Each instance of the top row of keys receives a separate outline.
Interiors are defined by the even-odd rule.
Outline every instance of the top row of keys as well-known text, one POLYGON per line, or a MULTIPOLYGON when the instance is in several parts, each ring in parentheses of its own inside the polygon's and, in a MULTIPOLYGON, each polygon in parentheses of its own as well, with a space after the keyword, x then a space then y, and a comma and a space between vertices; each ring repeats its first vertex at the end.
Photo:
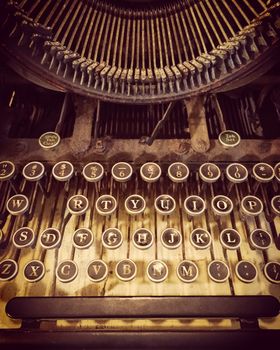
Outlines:
MULTIPOLYGON (((270 165, 266 163, 256 163, 252 169, 252 175, 257 181, 265 183, 271 181, 275 177, 280 182, 280 163, 276 164, 274 168, 270 165)), ((236 183, 241 183, 247 180, 248 176, 248 171, 246 167, 239 163, 230 163, 226 169, 226 175, 229 181, 236 183)), ((168 168, 168 177, 174 182, 180 183, 185 181, 189 178, 190 171, 187 165, 181 162, 174 162, 168 168)), ((60 161, 53 166, 52 170, 52 174, 57 181, 67 181, 74 175, 74 166, 69 161, 60 161)), ((129 163, 123 162, 118 162, 111 168, 111 173, 115 181, 122 182, 128 181, 133 176, 133 168, 129 163)), ((161 167, 157 163, 147 162, 141 166, 140 171, 141 178, 145 181, 150 183, 155 182, 159 179, 162 173, 161 167)), ((199 175, 202 180, 209 183, 217 182, 221 175, 221 170, 215 163, 204 163, 199 168, 199 175)), ((38 181, 45 175, 45 168, 42 162, 33 161, 29 163, 24 167, 22 172, 24 177, 30 181, 38 181)), ((105 172, 103 167, 100 163, 92 162, 84 166, 82 173, 85 179, 90 182, 99 182, 103 177, 105 172)), ((16 174, 16 166, 10 161, 0 161, 0 180, 10 180, 16 174)))

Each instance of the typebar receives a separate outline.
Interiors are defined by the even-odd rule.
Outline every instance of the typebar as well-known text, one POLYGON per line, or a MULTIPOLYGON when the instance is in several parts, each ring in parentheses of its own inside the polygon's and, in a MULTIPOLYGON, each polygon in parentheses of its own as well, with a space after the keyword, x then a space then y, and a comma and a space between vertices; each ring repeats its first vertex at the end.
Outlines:
POLYGON ((198 318, 247 318, 270 317, 279 315, 279 302, 275 297, 271 296, 187 296, 177 297, 169 296, 167 297, 17 297, 10 300, 6 306, 6 313, 11 317, 15 319, 35 319, 39 320, 56 319, 83 319, 106 318, 165 318, 172 317, 183 318, 187 317, 198 318))

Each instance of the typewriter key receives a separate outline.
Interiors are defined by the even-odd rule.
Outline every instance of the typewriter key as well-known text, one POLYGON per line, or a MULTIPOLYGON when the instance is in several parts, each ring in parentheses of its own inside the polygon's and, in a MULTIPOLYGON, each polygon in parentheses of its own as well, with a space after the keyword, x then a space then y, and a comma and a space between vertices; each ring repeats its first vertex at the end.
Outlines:
POLYGON ((276 178, 280 183, 280 162, 276 164, 274 168, 274 173, 276 178))
POLYGON ((197 279, 198 275, 198 269, 197 265, 193 262, 192 261, 184 260, 178 265, 177 270, 177 275, 180 280, 184 282, 189 282, 187 283, 193 282, 197 279))
POLYGON ((94 282, 99 282, 103 280, 107 277, 108 273, 108 267, 106 263, 104 261, 100 260, 94 260, 90 262, 87 268, 87 273, 90 280, 94 282))
POLYGON ((191 244, 198 249, 204 249, 208 248, 211 244, 212 241, 210 233, 204 229, 200 228, 196 228, 191 232, 190 239, 191 244))
POLYGON ((73 246, 79 249, 85 249, 89 247, 90 247, 93 242, 93 235, 91 230, 87 228, 78 228, 74 233, 72 237, 72 240, 73 246))
POLYGON ((157 212, 163 215, 167 215, 172 213, 175 209, 176 207, 176 203, 173 197, 169 196, 171 195, 164 194, 159 196, 155 199, 154 205, 157 212))
POLYGON ((205 211, 206 207, 205 201, 200 197, 195 195, 193 195, 188 197, 187 197, 184 202, 184 208, 188 215, 193 216, 197 216, 201 214, 205 211))
POLYGON ((45 267, 43 263, 41 261, 37 260, 32 260, 25 265, 24 270, 24 275, 25 279, 29 282, 36 282, 42 279, 45 274, 45 267))
POLYGON ((241 201, 241 212, 246 215, 256 216, 260 214, 263 210, 263 204, 259 198, 254 196, 249 195, 249 196, 244 197, 241 201))
POLYGON ((241 140, 240 137, 240 135, 236 132, 232 130, 225 130, 220 133, 218 139, 221 145, 226 148, 226 149, 231 148, 238 146, 241 140))
POLYGON ((272 209, 276 215, 280 215, 280 195, 276 195, 278 196, 274 196, 271 200, 271 205, 272 209))
POLYGON ((229 277, 229 269, 225 262, 218 260, 213 260, 208 266, 208 274, 211 279, 216 282, 225 282, 229 277))
POLYGON ((274 169, 269 164, 265 163, 259 163, 255 164, 252 170, 253 175, 256 180, 260 182, 268 182, 272 180, 274 176, 274 169))
POLYGON ((4 181, 12 179, 14 177, 16 170, 14 163, 13 163, 10 161, 1 161, 0 164, 0 181, 4 181))
POLYGON ((109 249, 115 249, 121 246, 122 242, 123 242, 123 238, 122 234, 120 230, 116 228, 109 228, 105 230, 102 235, 102 242, 103 246, 109 249))
POLYGON ((50 149, 54 148, 59 144, 61 140, 59 134, 55 132, 47 132, 43 134, 42 134, 39 139, 39 144, 42 148, 46 149, 50 149))
POLYGON ((143 164, 140 169, 140 174, 142 179, 147 182, 151 182, 149 183, 155 182, 160 178, 161 174, 161 169, 159 165, 155 163, 151 162, 149 162, 144 164, 143 164))
POLYGON ((272 239, 270 234, 266 231, 262 229, 256 229, 250 233, 250 241, 253 247, 254 247, 257 249, 263 250, 267 249, 271 246, 272 242, 272 239))
POLYGON ((228 165, 226 169, 226 176, 228 180, 234 183, 241 183, 247 180, 248 176, 248 172, 247 168, 243 165, 239 163, 233 163, 229 165, 228 165))
POLYGON ((85 196, 81 195, 74 195, 68 199, 67 206, 67 208, 71 214, 76 215, 80 215, 84 214, 87 210, 89 206, 89 204, 88 200, 85 196))
POLYGON ((128 213, 134 215, 142 213, 145 209, 146 205, 145 199, 142 196, 138 195, 134 194, 136 195, 132 195, 126 198, 125 203, 125 208, 128 213))
POLYGON ((38 181, 43 177, 45 170, 45 169, 44 165, 40 162, 35 162, 35 161, 27 164, 23 169, 22 173, 26 180, 33 181, 38 181))
POLYGON ((211 204, 213 210, 216 215, 218 215, 222 216, 230 214, 233 209, 233 204, 230 198, 222 195, 217 195, 212 199, 211 204))
POLYGON ((254 281, 257 277, 257 270, 254 264, 248 261, 247 261, 241 260, 243 261, 239 261, 236 266, 235 269, 236 274, 240 280, 246 283, 250 283, 254 281))
POLYGON ((117 202, 115 198, 113 196, 109 195, 101 195, 97 200, 95 206, 98 213, 103 216, 110 215, 115 212, 115 211, 117 207, 117 202))
POLYGON ((135 278, 135 277, 137 273, 137 269, 136 265, 132 260, 128 259, 125 259, 118 262, 115 269, 115 272, 118 278, 123 281, 129 281, 135 278))
POLYGON ((100 163, 92 162, 84 166, 82 173, 85 179, 90 182, 97 182, 101 180, 103 178, 104 174, 104 170, 103 166, 100 163))
POLYGON ((12 279, 17 275, 18 269, 18 265, 16 261, 11 259, 7 259, 0 262, 0 281, 7 281, 12 279))
POLYGON ((62 161, 55 164, 52 169, 52 174, 56 180, 61 181, 66 181, 70 179, 73 176, 74 172, 74 168, 72 164, 70 162, 66 161, 62 161))
POLYGON ((118 162, 120 163, 116 163, 112 168, 111 173, 114 179, 115 180, 119 182, 124 182, 128 181, 131 177, 133 173, 133 170, 130 164, 125 162, 118 162))
POLYGON ((179 183, 186 181, 189 175, 189 169, 185 164, 180 162, 176 162, 171 164, 168 169, 168 175, 170 179, 174 182, 179 183))
POLYGON ((35 236, 34 232, 31 228, 27 227, 22 227, 15 232, 12 238, 13 244, 18 248, 23 248, 31 246, 34 241, 35 236))
POLYGON ((239 233, 235 229, 229 228, 228 229, 224 229, 220 234, 220 241, 222 245, 225 249, 234 250, 239 248, 241 244, 241 237, 239 233))
POLYGON ((208 183, 211 183, 216 182, 219 178, 221 174, 221 172, 217 165, 216 165, 212 163, 205 163, 200 166, 199 171, 200 178, 204 181, 208 183))
MULTIPOLYGON (((272 261, 274 262, 269 262, 265 265, 264 270, 265 277, 270 281, 270 282, 279 284, 280 282, 280 263, 278 262, 272 261)), ((0 269, 1 271, 1 267, 0 269)))
POLYGON ((177 230, 173 228, 167 228, 162 232, 161 237, 161 241, 163 245, 164 246, 169 249, 173 249, 177 248, 181 245, 182 241, 182 237, 181 233, 177 230))
POLYGON ((15 216, 23 214, 28 210, 29 206, 29 202, 28 198, 24 195, 20 194, 16 194, 18 195, 15 195, 10 198, 9 199, 6 204, 6 207, 10 214, 15 215, 15 216))
POLYGON ((168 274, 168 268, 166 264, 163 261, 159 260, 154 260, 150 262, 147 267, 147 274, 149 279, 154 282, 161 282, 165 280, 167 278, 168 274))
POLYGON ((152 246, 154 239, 153 234, 149 230, 144 228, 140 228, 135 231, 132 237, 133 244, 138 248, 141 249, 146 249, 152 246))
POLYGON ((73 281, 76 277, 78 273, 78 269, 77 265, 74 261, 70 260, 65 260, 61 262, 60 262, 56 269, 56 276, 61 282, 65 282, 64 283, 73 281))
POLYGON ((61 234, 59 230, 55 228, 47 228, 41 233, 40 238, 40 243, 43 248, 48 249, 52 249, 57 247, 60 243, 62 236, 61 238, 61 234))

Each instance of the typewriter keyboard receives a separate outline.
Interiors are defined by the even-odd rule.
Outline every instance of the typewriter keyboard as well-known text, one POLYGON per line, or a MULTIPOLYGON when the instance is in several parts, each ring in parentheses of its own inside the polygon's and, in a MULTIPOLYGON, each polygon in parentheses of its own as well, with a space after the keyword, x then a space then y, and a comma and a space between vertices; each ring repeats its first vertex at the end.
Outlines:
MULTIPOLYGON (((23 305, 9 305, 10 299, 21 296, 30 297, 88 297, 92 296, 113 297, 158 296, 174 298, 171 305, 180 305, 176 297, 183 296, 255 296, 270 295, 280 297, 280 164, 254 163, 218 163, 188 164, 177 162, 168 164, 149 162, 142 164, 132 164, 120 161, 114 164, 103 164, 98 162, 74 163, 62 160, 54 164, 36 161, 25 164, 15 164, 6 160, 0 163, 0 328, 18 327, 20 322, 6 316, 5 305, 16 315, 20 308, 32 314, 32 305, 26 297, 23 305)), ((97 322, 94 327, 126 327, 125 322, 115 326, 113 320, 102 323, 97 322)), ((174 320, 171 325, 163 322, 152 327, 184 327, 184 323, 174 320)), ((55 312, 56 298, 44 306, 45 313, 55 312)), ((269 328, 279 327, 279 317, 262 323, 269 328)), ((114 307, 123 302, 126 310, 130 307, 130 299, 116 298, 114 307)), ((165 307, 163 297, 155 314, 165 307)), ((222 297, 213 304, 222 307, 223 301, 222 297)), ((64 303, 75 303, 72 298, 66 298, 64 303)), ((144 326, 135 321, 135 328, 144 326)), ((152 304, 146 312, 152 312, 152 304)))

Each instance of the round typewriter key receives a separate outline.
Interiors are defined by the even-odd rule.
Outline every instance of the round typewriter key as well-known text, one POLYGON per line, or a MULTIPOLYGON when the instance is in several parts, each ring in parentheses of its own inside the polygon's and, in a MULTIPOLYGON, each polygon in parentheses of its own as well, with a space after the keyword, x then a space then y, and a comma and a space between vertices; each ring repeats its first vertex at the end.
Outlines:
POLYGON ((24 275, 25 279, 29 282, 36 282, 42 279, 45 273, 45 267, 43 263, 41 261, 37 260, 32 260, 25 265, 24 270, 24 275))
POLYGON ((135 231, 132 237, 133 244, 138 248, 141 249, 146 249, 152 246, 154 239, 153 234, 149 230, 144 228, 140 228, 135 231))
POLYGON ((208 248, 211 244, 212 241, 210 233, 204 229, 200 228, 196 228, 191 232, 190 239, 192 245, 198 249, 204 249, 208 248))
POLYGON ((241 211, 246 215, 256 216, 260 214, 263 210, 263 204, 259 198, 254 196, 249 195, 249 196, 244 197, 241 202, 241 211))
POLYGON ((79 249, 86 249, 86 248, 90 247, 93 242, 93 235, 91 230, 87 228, 78 228, 74 233, 72 239, 73 246, 79 249))
POLYGON ((201 214, 205 211, 206 207, 205 201, 200 197, 195 195, 193 195, 187 197, 184 202, 184 208, 188 215, 193 216, 197 216, 201 214))
POLYGON ((10 198, 9 199, 6 204, 6 207, 9 213, 16 216, 19 215, 23 214, 28 210, 29 206, 29 202, 28 198, 24 195, 20 194, 16 194, 18 195, 15 195, 10 198))
POLYGON ((130 164, 125 162, 118 162, 120 163, 116 163, 112 168, 111 172, 114 179, 115 180, 119 182, 124 182, 128 181, 131 177, 133 173, 133 170, 130 164))
POLYGON ((66 181, 70 179, 73 176, 74 172, 74 168, 72 164, 70 162, 66 161, 62 161, 55 164, 52 169, 52 174, 56 180, 61 181, 66 181))
POLYGON ((103 178, 104 174, 104 170, 103 166, 100 163, 92 162, 84 166, 82 173, 85 179, 90 182, 97 182, 101 180, 103 178))
POLYGON ((154 260, 150 262, 147 267, 147 274, 149 279, 154 282, 161 282, 165 280, 167 278, 168 274, 168 268, 166 264, 163 261, 159 260, 154 260))
POLYGON ((11 259, 7 259, 0 262, 0 281, 7 281, 13 279, 17 274, 18 270, 18 266, 17 262, 11 259))
POLYGON ((71 197, 70 197, 67 203, 67 208, 71 214, 76 215, 80 215, 84 214, 87 210, 89 206, 89 204, 88 200, 85 196, 81 195, 75 195, 71 197))
POLYGON ((211 204, 214 213, 221 216, 230 214, 233 209, 233 204, 230 198, 226 196, 221 195, 217 195, 212 199, 211 204))
POLYGON ((45 169, 44 165, 40 162, 35 162, 35 161, 27 164, 23 169, 22 173, 26 180, 33 181, 38 181, 43 177, 45 170, 45 169))
POLYGON ((135 278, 137 272, 137 268, 135 263, 131 260, 129 259, 125 259, 118 262, 115 269, 115 272, 118 278, 123 281, 129 281, 135 278))
POLYGON ((102 242, 103 246, 109 249, 114 249, 119 248, 123 241, 123 237, 122 234, 120 230, 116 228, 109 228, 105 230, 102 235, 102 242))
POLYGON ((276 164, 274 168, 274 173, 277 180, 280 181, 280 162, 276 164))
POLYGON ((191 283, 189 282, 193 282, 197 279, 198 275, 198 269, 197 265, 193 262, 192 261, 184 260, 178 265, 177 270, 177 275, 181 281, 191 283))
POLYGON ((274 196, 271 200, 271 205, 272 209, 276 215, 280 215, 280 195, 276 195, 278 196, 274 196))
POLYGON ((15 174, 16 169, 14 163, 13 163, 10 161, 1 161, 0 164, 0 181, 4 181, 12 179, 15 174))
POLYGON ((257 249, 264 250, 269 248, 272 243, 272 239, 270 234, 266 231, 262 229, 256 229, 250 233, 250 241, 253 247, 254 247, 257 249))
POLYGON ((242 260, 237 263, 235 270, 236 274, 240 280, 244 282, 249 283, 253 282, 257 277, 257 270, 254 264, 248 261, 246 261, 242 260))
POLYGON ((59 134, 55 132, 47 132, 43 134, 42 134, 39 139, 39 144, 42 148, 46 149, 50 149, 54 148, 59 144, 61 139, 60 138, 59 134))
POLYGON ((18 248, 23 248, 31 246, 34 241, 35 235, 34 236, 34 232, 31 228, 27 227, 22 227, 15 232, 12 238, 13 244, 18 248))
POLYGON ((234 229, 230 228, 228 229, 224 229, 220 234, 220 241, 222 245, 225 249, 234 250, 239 248, 241 244, 241 237, 239 233, 234 229))
POLYGON ((115 211, 117 207, 117 202, 115 198, 113 196, 109 195, 101 195, 97 200, 95 206, 98 213, 103 216, 110 215, 115 212, 115 211))
POLYGON ((186 181, 189 175, 189 169, 185 164, 180 162, 176 162, 171 164, 168 169, 168 175, 170 179, 174 182, 179 183, 186 181))
POLYGON ((229 277, 229 269, 227 265, 223 261, 217 260, 213 260, 208 266, 208 274, 211 279, 216 282, 225 282, 229 277))
POLYGON ((40 243, 43 248, 47 249, 51 249, 55 248, 60 244, 61 238, 61 234, 59 230, 55 228, 47 228, 41 233, 40 238, 40 243))
POLYGON ((176 207, 176 203, 173 197, 169 196, 171 195, 163 194, 165 195, 161 195, 156 198, 154 203, 156 211, 161 214, 163 215, 167 215, 170 214, 174 211, 176 207))
POLYGON ((155 163, 151 162, 149 162, 144 164, 143 164, 140 169, 140 174, 142 179, 147 182, 155 182, 160 178, 161 174, 161 169, 159 165, 155 163))
POLYGON ((252 171, 254 178, 260 182, 268 182, 272 180, 274 176, 274 169, 269 164, 265 163, 259 163, 255 164, 252 170, 252 171))
POLYGON ((125 208, 128 213, 132 215, 136 215, 141 213, 145 210, 146 206, 146 204, 145 200, 142 196, 138 195, 134 194, 136 195, 132 195, 126 198, 125 203, 125 208))
POLYGON ((164 246, 169 249, 173 249, 177 248, 181 245, 182 241, 182 237, 181 233, 177 230, 173 228, 167 228, 162 232, 161 237, 161 241, 163 245, 164 246))
POLYGON ((70 260, 66 260, 61 262, 60 262, 56 269, 56 277, 62 282, 69 282, 73 281, 76 277, 78 273, 78 269, 77 265, 74 261, 70 260))
MULTIPOLYGON (((269 262, 265 265, 264 270, 265 277, 270 281, 270 282, 279 284, 280 282, 280 263, 278 262, 272 261, 274 262, 269 262)), ((1 271, 1 267, 0 269, 1 271)))
POLYGON ((221 174, 220 170, 217 165, 216 165, 212 163, 205 163, 200 166, 199 171, 200 178, 204 181, 208 183, 212 183, 217 181, 219 178, 221 174))
POLYGON ((225 147, 226 148, 232 148, 238 146, 241 140, 240 137, 240 135, 236 132, 232 130, 225 130, 220 133, 218 138, 221 145, 225 147))
POLYGON ((226 176, 228 180, 234 183, 241 183, 247 180, 248 176, 248 172, 247 168, 243 165, 239 163, 233 163, 229 165, 228 165, 226 169, 226 176))
POLYGON ((90 262, 87 268, 87 273, 90 280, 94 282, 99 282, 103 280, 107 277, 108 273, 108 267, 106 263, 104 261, 100 260, 94 260, 90 262))

